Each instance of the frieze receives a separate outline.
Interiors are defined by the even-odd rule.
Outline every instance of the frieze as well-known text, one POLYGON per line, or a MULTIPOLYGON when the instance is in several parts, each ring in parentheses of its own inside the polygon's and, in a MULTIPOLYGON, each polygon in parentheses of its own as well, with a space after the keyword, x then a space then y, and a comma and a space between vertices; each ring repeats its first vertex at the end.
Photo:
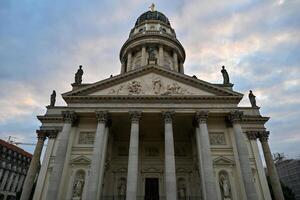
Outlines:
POLYGON ((95 133, 93 132, 81 132, 79 133, 78 144, 92 144, 94 143, 95 133))
POLYGON ((211 133, 209 134, 210 140, 210 144, 213 145, 226 145, 226 143, 225 134, 220 132, 221 133, 211 133))

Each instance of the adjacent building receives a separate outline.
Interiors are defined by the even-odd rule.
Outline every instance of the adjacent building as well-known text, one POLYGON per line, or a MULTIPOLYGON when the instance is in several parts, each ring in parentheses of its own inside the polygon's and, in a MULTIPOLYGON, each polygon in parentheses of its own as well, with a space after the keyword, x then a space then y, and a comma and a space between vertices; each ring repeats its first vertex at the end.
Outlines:
POLYGON ((43 125, 37 130, 38 141, 25 183, 21 200, 27 200, 37 172, 37 166, 45 139, 49 138, 33 199, 37 200, 72 199, 97 200, 120 199, 135 200, 139 199, 154 200, 162 199, 171 200, 191 199, 196 200, 271 200, 270 194, 258 147, 261 142, 270 176, 272 186, 276 192, 275 197, 279 200, 284 199, 268 143, 269 134, 264 125, 270 118, 262 116, 254 101, 255 95, 251 96, 251 107, 242 107, 238 106, 244 94, 234 91, 226 69, 222 69, 223 83, 210 83, 184 73, 185 51, 167 17, 163 13, 156 11, 152 5, 150 10, 140 15, 130 33, 128 39, 121 48, 119 57, 121 64, 120 74, 94 83, 82 83, 83 67, 80 66, 76 74, 72 90, 62 94, 67 106, 55 106, 55 92, 51 98, 51 103, 45 115, 37 116, 43 125))
POLYGON ((283 159, 276 162, 276 166, 279 178, 285 185, 292 189, 295 194, 297 200, 300 200, 300 159, 283 159))
POLYGON ((5 141, 0 139, 0 196, 0 200, 11 200, 16 199, 17 192, 21 192, 24 181, 32 156, 31 154, 16 146, 5 141))

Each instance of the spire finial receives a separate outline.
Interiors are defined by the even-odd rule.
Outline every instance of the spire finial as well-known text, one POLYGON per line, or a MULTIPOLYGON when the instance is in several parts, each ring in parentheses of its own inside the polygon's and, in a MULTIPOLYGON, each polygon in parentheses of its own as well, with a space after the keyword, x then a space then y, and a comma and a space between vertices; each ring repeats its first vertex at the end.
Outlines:
POLYGON ((149 8, 150 8, 150 11, 154 12, 155 10, 155 5, 156 4, 152 3, 149 8))

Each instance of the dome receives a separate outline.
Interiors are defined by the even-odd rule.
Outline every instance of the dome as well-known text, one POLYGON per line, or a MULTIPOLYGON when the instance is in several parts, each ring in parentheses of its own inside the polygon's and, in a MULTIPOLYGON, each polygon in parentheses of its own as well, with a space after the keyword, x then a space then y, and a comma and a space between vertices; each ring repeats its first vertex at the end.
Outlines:
POLYGON ((169 19, 162 13, 157 11, 148 11, 144 13, 140 15, 140 16, 137 20, 135 24, 135 26, 136 26, 147 20, 158 20, 166 24, 170 25, 169 19))

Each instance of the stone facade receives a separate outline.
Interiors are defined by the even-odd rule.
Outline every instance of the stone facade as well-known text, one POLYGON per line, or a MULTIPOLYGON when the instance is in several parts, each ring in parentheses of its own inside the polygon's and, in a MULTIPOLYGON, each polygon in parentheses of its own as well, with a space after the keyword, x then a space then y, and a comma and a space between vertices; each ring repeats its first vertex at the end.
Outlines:
POLYGON ((265 130, 264 125, 270 118, 261 116, 258 107, 238 107, 243 95, 232 90, 232 85, 213 84, 184 74, 185 52, 168 20, 162 13, 153 10, 140 15, 127 40, 122 47, 120 53, 121 71, 119 75, 94 83, 76 85, 73 90, 63 94, 67 106, 48 107, 46 114, 37 118, 42 122, 41 130, 57 129, 57 137, 49 138, 47 147, 34 196, 34 200, 47 199, 89 199, 93 200, 120 199, 134 200, 139 199, 166 199, 171 200, 192 199, 198 200, 224 199, 228 200, 249 199, 270 200, 271 198, 258 148, 257 140, 265 130), (253 137, 246 137, 252 133, 253 137))
POLYGON ((1 163, 0 170, 0 200, 12 200, 16 199, 17 193, 21 191, 25 178, 32 156, 31 154, 16 146, 6 142, 0 139, 0 153, 1 157, 0 159, 1 163))

